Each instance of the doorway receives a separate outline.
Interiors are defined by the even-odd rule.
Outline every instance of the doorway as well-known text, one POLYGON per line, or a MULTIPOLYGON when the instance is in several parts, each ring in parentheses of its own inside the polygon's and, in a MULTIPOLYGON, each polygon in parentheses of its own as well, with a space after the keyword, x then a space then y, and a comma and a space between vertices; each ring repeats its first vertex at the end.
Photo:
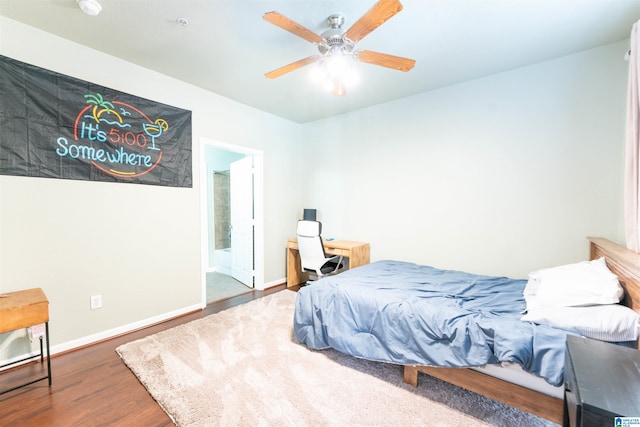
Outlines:
POLYGON ((262 152, 202 138, 202 181, 201 200, 203 222, 202 226, 203 300, 207 304, 264 287, 263 275, 262 176, 262 152))

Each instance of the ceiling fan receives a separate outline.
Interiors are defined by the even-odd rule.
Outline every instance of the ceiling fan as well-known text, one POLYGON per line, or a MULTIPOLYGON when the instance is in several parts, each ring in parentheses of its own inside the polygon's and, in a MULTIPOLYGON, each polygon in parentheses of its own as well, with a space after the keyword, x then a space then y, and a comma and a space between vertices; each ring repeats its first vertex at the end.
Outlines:
MULTIPOLYGON (((337 14, 332 15, 327 18, 329 29, 319 35, 279 13, 274 11, 265 13, 263 19, 316 45, 320 53, 304 58, 266 73, 265 77, 273 79, 313 63, 321 61, 328 64, 330 60, 337 58, 351 58, 357 61, 385 67, 407 72, 414 67, 415 60, 367 50, 355 49, 355 44, 361 40, 403 9, 403 5, 397 0, 380 0, 346 31, 341 28, 344 23, 344 16, 337 14)), ((334 76, 330 77, 334 95, 344 95, 347 91, 341 78, 334 76)))

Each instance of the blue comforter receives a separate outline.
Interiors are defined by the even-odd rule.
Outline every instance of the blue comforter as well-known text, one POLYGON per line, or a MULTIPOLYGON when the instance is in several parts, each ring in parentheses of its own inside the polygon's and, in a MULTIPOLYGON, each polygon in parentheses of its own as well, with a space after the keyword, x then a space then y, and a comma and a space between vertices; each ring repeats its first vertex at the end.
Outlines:
POLYGON ((565 341, 568 332, 519 320, 525 308, 523 291, 526 281, 499 277, 484 276, 396 261, 379 261, 332 276, 328 276, 298 291, 294 319, 294 330, 296 339, 310 348, 317 349, 331 348, 356 357, 393 363, 450 367, 469 367, 508 362, 520 364, 524 370, 544 378, 551 384, 557 386, 562 385, 565 341))

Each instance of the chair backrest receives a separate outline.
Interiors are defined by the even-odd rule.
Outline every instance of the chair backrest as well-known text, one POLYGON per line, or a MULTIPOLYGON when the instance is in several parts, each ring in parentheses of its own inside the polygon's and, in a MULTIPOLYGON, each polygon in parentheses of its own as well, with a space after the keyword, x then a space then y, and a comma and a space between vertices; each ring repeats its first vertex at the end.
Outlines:
POLYGON ((297 227, 297 235, 298 245, 301 261, 301 265, 303 269, 316 269, 326 262, 326 257, 321 236, 321 223, 317 221, 299 220, 297 227))

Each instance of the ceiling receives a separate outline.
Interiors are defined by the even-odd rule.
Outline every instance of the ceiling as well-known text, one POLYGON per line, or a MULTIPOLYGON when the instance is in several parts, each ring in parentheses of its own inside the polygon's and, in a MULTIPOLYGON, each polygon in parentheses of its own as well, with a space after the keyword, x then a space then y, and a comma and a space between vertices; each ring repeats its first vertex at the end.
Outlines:
POLYGON ((358 43, 359 48, 415 59, 415 68, 407 73, 359 62, 355 65, 360 77, 359 84, 348 88, 347 96, 335 97, 309 79, 311 65, 272 80, 264 78, 264 73, 318 52, 314 45, 261 19, 265 12, 277 11, 318 34, 327 29, 326 18, 333 13, 343 13, 347 29, 374 4, 376 0, 338 1, 311 0, 99 0, 103 9, 98 16, 89 16, 80 11, 75 0, 0 0, 1 15, 170 76, 242 103, 296 122, 303 123, 386 102, 453 84, 555 58, 628 38, 633 23, 640 19, 640 0, 403 0, 404 9, 358 43), (186 27, 177 23, 179 17, 188 20, 186 27))

